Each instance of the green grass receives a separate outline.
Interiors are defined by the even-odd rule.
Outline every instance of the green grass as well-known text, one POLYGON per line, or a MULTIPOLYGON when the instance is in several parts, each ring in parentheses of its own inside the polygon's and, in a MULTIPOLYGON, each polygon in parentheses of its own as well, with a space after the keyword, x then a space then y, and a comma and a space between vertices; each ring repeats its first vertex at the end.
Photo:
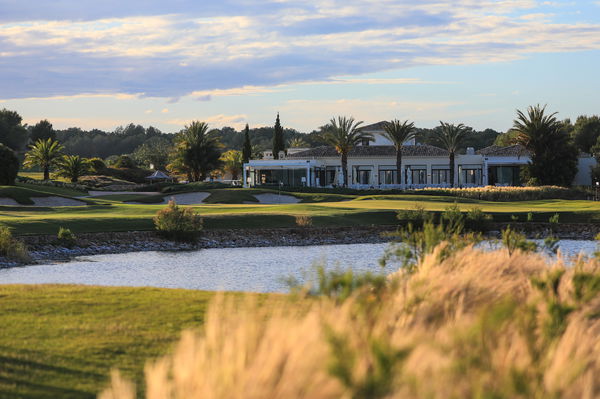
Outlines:
POLYGON ((80 191, 68 188, 57 187, 40 185, 35 184, 17 183, 16 187, 20 187, 35 191, 52 195, 71 197, 83 196, 88 194, 87 191, 80 191))
MULTIPOLYGON (((206 229, 230 228, 295 227, 295 215, 308 215, 312 217, 314 226, 348 226, 397 224, 395 213, 399 210, 413 209, 417 206, 423 206, 427 211, 440 212, 455 202, 445 197, 406 195, 399 195, 391 199, 368 199, 364 197, 351 201, 268 205, 264 204, 209 204, 194 206, 205 218, 206 229)), ((60 226, 71 229, 74 233, 87 232, 148 230, 153 229, 152 217, 165 205, 127 204, 98 200, 96 205, 81 207, 42 208, 38 207, 0 207, 0 222, 12 228, 15 234, 56 234, 60 226)), ((532 212, 535 222, 547 222, 554 213, 560 213, 560 223, 600 223, 600 202, 573 200, 550 200, 510 202, 493 202, 462 199, 456 202, 464 212, 476 207, 487 213, 491 213, 497 222, 511 222, 511 215, 517 215, 521 221, 525 221, 528 212, 532 212)))
POLYGON ((24 205, 34 205, 33 197, 48 197, 50 194, 34 190, 27 188, 16 186, 0 186, 0 198, 8 198, 12 199, 18 203, 24 205))
POLYGON ((0 381, 0 398, 95 398, 97 393, 105 386, 111 368, 116 367, 138 382, 142 380, 143 366, 146 361, 167 353, 184 328, 201 326, 204 321, 206 306, 213 293, 198 291, 149 288, 124 288, 38 285, 26 286, 0 286, 0 381))

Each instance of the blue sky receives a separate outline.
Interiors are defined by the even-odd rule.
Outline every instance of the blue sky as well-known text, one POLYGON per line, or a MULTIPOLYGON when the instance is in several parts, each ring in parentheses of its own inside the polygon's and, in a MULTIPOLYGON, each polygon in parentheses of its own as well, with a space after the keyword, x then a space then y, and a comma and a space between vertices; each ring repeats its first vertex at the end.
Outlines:
POLYGON ((600 0, 572 1, 492 0, 228 0, 217 2, 185 0, 24 1, 0 0, 0 107, 17 110, 29 124, 47 118, 58 128, 74 127, 111 129, 130 122, 155 126, 167 132, 177 131, 192 120, 204 120, 215 126, 272 125, 276 112, 281 112, 283 125, 309 132, 336 115, 351 115, 368 123, 395 118, 414 120, 419 127, 433 127, 440 121, 461 122, 479 129, 489 127, 506 131, 517 110, 541 102, 564 118, 600 112, 600 0))

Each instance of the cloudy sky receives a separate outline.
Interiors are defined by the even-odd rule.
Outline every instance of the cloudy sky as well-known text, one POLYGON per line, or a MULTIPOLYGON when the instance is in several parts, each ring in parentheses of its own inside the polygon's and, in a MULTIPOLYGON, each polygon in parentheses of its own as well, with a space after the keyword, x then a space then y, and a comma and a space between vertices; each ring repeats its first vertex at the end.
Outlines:
POLYGON ((193 120, 205 120, 213 126, 272 125, 278 111, 285 126, 308 132, 327 122, 333 115, 351 115, 368 123, 395 118, 413 120, 421 127, 433 127, 440 121, 461 122, 479 129, 489 127, 504 131, 510 126, 516 110, 539 102, 564 118, 600 112, 600 1, 470 0, 159 0, 30 0, 0 0, 0 107, 16 110, 31 124, 47 117, 58 129, 73 126, 108 129, 131 122, 157 127, 170 133, 193 120))

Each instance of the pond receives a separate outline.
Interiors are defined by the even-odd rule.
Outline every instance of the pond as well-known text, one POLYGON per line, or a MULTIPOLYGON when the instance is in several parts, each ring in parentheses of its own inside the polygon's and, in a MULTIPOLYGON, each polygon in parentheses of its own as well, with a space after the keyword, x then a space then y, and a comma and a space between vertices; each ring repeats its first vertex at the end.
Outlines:
MULTIPOLYGON (((388 244, 353 244, 294 247, 273 247, 209 249, 186 252, 141 252, 83 257, 70 262, 5 269, 0 269, 0 282, 4 284, 37 284, 48 283, 117 286, 144 286, 191 289, 264 292, 288 292, 288 286, 284 281, 292 276, 302 282, 314 274, 315 264, 322 264, 328 269, 337 268, 351 268, 358 272, 369 271, 382 272, 379 262, 388 244)), ((571 258, 581 252, 591 255, 596 248, 596 241, 563 240, 559 244, 563 254, 571 258)), ((389 265, 383 272, 390 273, 396 269, 389 265)))

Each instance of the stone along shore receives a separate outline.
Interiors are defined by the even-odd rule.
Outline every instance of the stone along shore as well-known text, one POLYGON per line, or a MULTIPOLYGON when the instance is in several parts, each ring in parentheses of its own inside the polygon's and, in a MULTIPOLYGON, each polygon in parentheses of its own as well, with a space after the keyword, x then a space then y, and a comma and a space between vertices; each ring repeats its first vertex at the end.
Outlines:
MULTIPOLYGON (((56 235, 25 236, 21 238, 29 248, 34 264, 38 264, 56 261, 66 261, 79 256, 84 256, 142 251, 168 251, 191 250, 210 248, 259 247, 321 245, 368 243, 379 243, 392 241, 388 234, 396 230, 397 226, 353 226, 355 227, 303 228, 255 229, 247 230, 205 230, 196 243, 184 243, 165 240, 152 231, 97 233, 89 233, 77 234, 76 242, 73 246, 67 247, 57 242, 56 235)), ((596 235, 600 233, 600 224, 559 224, 553 234, 562 239, 570 239, 593 240, 596 235)), ((544 238, 551 232, 549 223, 511 223, 512 227, 523 232, 530 238, 544 238)), ((508 224, 494 224, 488 234, 489 238, 498 238, 502 229, 508 224)), ((19 263, 9 261, 0 257, 0 267, 20 266, 19 263)))

